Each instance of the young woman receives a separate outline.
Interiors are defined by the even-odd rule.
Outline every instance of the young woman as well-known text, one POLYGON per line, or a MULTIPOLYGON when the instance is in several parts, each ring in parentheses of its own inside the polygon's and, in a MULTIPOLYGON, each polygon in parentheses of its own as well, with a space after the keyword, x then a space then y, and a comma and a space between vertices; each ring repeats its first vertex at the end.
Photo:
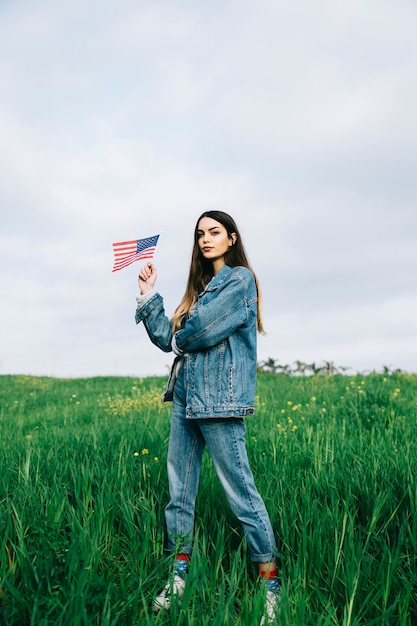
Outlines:
POLYGON ((260 624, 274 620, 277 613, 280 587, 277 579, 276 548, 272 527, 263 501, 256 488, 247 457, 244 418, 253 414, 256 382, 256 334, 263 331, 257 280, 251 268, 236 224, 228 214, 220 211, 207 211, 201 215, 196 224, 190 270, 185 293, 171 320, 166 316, 162 296, 154 290, 157 276, 155 266, 150 262, 140 271, 138 280, 140 293, 137 297, 136 323, 143 322, 151 341, 163 351, 173 351, 176 355, 164 399, 173 401, 168 456, 168 473, 170 500, 165 510, 168 548, 176 557, 172 575, 153 605, 156 611, 170 606, 172 594, 182 597, 192 548, 195 503, 204 448, 207 447, 231 509, 242 524, 251 560, 257 564, 266 592, 265 614, 260 624))

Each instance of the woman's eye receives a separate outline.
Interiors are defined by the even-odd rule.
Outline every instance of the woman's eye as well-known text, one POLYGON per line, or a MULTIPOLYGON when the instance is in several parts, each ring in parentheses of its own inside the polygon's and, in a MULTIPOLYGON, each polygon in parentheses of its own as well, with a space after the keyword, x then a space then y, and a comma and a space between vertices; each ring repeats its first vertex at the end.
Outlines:
MULTIPOLYGON (((209 235, 216 236, 220 234, 220 231, 216 230, 212 231, 209 231, 211 232, 207 234, 209 235)), ((198 232, 197 235, 198 239, 200 239, 205 236, 206 233, 202 232, 198 232)))

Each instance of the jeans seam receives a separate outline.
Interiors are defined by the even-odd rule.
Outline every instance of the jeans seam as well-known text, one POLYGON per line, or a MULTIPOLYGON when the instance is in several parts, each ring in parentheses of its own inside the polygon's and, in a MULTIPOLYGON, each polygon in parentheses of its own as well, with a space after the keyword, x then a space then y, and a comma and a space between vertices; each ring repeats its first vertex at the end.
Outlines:
POLYGON ((197 447, 197 437, 198 436, 194 435, 194 439, 189 460, 187 467, 186 478, 182 489, 181 508, 180 526, 182 533, 179 534, 184 534, 185 526, 184 520, 186 512, 186 496, 190 482, 190 477, 192 473, 193 461, 195 456, 195 452, 197 447))
MULTIPOLYGON (((244 484, 248 499, 251 503, 252 509, 264 531, 265 535, 268 539, 269 543, 269 533, 264 521, 260 515, 249 491, 247 484, 247 480, 245 474, 242 469, 241 459, 238 445, 237 444, 237 438, 235 429, 235 425, 233 422, 232 426, 233 434, 233 443, 235 447, 236 455, 238 460, 239 466, 239 471, 241 475, 244 484)), ((268 546, 270 547, 270 553, 273 553, 272 546, 268 546)))

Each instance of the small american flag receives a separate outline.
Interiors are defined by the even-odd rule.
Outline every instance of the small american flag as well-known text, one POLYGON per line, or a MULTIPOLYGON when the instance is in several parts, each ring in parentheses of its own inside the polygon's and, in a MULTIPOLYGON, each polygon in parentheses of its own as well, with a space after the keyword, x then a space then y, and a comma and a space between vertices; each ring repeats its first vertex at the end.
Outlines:
POLYGON ((160 235, 156 235, 148 238, 114 243, 113 242, 114 261, 113 272, 120 270, 134 262, 143 259, 149 259, 153 258, 158 240, 160 235))

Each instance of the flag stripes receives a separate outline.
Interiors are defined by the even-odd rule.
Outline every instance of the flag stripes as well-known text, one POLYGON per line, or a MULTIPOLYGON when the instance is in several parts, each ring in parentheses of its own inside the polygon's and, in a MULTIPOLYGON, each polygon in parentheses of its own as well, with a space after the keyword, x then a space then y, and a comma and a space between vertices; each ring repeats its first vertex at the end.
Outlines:
POLYGON ((154 256, 159 237, 159 234, 148 238, 113 243, 114 263, 112 271, 113 272, 123 269, 132 263, 139 260, 146 259, 150 259, 154 256))

